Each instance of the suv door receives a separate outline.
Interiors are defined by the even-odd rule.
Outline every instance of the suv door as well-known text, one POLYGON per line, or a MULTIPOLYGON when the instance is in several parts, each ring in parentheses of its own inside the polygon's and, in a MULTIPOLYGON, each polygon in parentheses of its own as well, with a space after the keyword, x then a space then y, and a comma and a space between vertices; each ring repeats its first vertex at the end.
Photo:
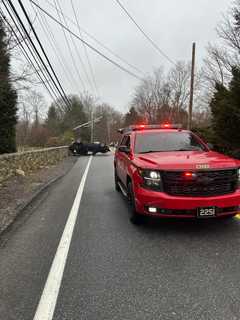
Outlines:
POLYGON ((120 179, 122 183, 124 183, 124 179, 125 173, 124 175, 125 164, 125 160, 126 154, 123 152, 119 150, 119 147, 127 145, 129 138, 130 140, 129 135, 125 135, 122 139, 117 150, 116 163, 116 170, 118 178, 120 179))
MULTIPOLYGON (((121 156, 121 176, 119 176, 119 177, 126 188, 127 176, 128 170, 129 158, 129 154, 128 154, 124 152, 120 152, 121 156)), ((131 140, 130 135, 126 135, 124 141, 123 140, 124 146, 126 146, 130 151, 131 144, 131 140)))

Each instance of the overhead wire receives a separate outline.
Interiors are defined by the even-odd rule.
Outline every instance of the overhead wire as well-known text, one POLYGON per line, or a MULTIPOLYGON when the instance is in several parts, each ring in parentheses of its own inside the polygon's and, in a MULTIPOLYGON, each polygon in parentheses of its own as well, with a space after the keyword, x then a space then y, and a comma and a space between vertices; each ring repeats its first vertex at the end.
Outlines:
POLYGON ((29 35, 24 24, 16 10, 16 9, 11 0, 8 0, 9 3, 11 7, 15 13, 21 26, 22 26, 28 38, 36 53, 40 60, 55 86, 60 96, 66 104, 70 106, 72 104, 71 103, 66 94, 50 61, 42 44, 35 30, 34 26, 33 26, 26 10, 21 0, 17 0, 20 6, 29 25, 30 25, 34 35, 41 50, 44 56, 51 71, 51 73, 49 70, 41 55, 38 50, 33 41, 29 35))
POLYGON ((157 51, 160 55, 166 58, 170 63, 175 65, 176 63, 161 49, 160 48, 153 40, 144 30, 143 27, 141 27, 129 12, 126 8, 119 0, 115 0, 122 10, 126 13, 129 18, 135 25, 138 29, 151 44, 157 51))
MULTIPOLYGON (((86 88, 83 80, 80 73, 74 57, 69 41, 66 33, 65 29, 61 27, 61 28, 63 32, 65 41, 67 45, 68 50, 70 54, 72 62, 74 69, 75 72, 81 83, 83 90, 86 91, 86 88)), ((58 17, 61 23, 62 23, 62 19, 61 15, 57 12, 58 17)), ((56 7, 57 7, 59 3, 54 0, 54 3, 56 7)), ((70 35, 70 36, 71 41, 73 45, 73 42, 72 35, 70 35)), ((63 18, 64 24, 65 22, 63 18)), ((80 94, 80 91, 79 92, 80 94)))
MULTIPOLYGON (((34 18, 32 20, 32 24, 34 24, 36 19, 37 19, 37 13, 34 18)), ((15 48, 18 44, 13 46, 9 49, 11 50, 15 48)), ((23 39, 19 40, 23 42, 25 40, 23 39)), ((29 35, 31 32, 31 28, 29 31, 29 35)))
MULTIPOLYGON (((66 67, 66 62, 58 45, 54 35, 48 22, 45 16, 46 15, 43 15, 41 11, 40 13, 39 11, 38 20, 45 35, 58 61, 61 66, 64 73, 66 77, 70 84, 73 81, 74 87, 75 85, 77 90, 78 90, 78 86, 76 86, 76 81, 74 81, 73 80, 71 75, 70 74, 67 65, 66 67)), ((37 10, 35 8, 31 3, 33 10, 37 10)))
MULTIPOLYGON (((86 58, 90 72, 90 73, 93 83, 97 96, 99 96, 99 90, 97 84, 97 83, 93 69, 93 67, 89 56, 88 51, 85 44, 83 42, 82 44, 86 58)), ((73 3, 73 0, 71 0, 71 4, 72 10, 74 14, 75 20, 78 27, 79 35, 83 38, 82 32, 80 27, 79 22, 77 17, 77 13, 73 3)))
MULTIPOLYGON (((72 35, 70 33, 70 38, 73 46, 80 62, 82 67, 82 69, 86 77, 88 83, 91 89, 94 91, 95 89, 90 79, 87 71, 82 58, 80 54, 80 52, 74 40, 72 35)), ((54 0, 55 4, 57 2, 58 7, 60 10, 62 12, 59 0, 54 0)), ((63 21, 66 26, 68 26, 68 24, 65 18, 64 14, 62 14, 63 21)), ((79 70, 77 70, 79 74, 79 70)), ((59 17, 60 19, 60 16, 59 17)))
MULTIPOLYGON (((143 76, 145 75, 143 71, 138 68, 116 53, 111 49, 107 46, 105 45, 101 42, 95 37, 88 32, 81 26, 79 25, 82 32, 86 35, 91 39, 96 42, 96 43, 107 51, 116 58, 125 64, 129 67, 133 69, 143 76)), ((79 27, 78 26, 71 18, 66 15, 64 15, 67 20, 77 27, 79 27)), ((55 5, 48 0, 45 0, 50 6, 56 10, 58 10, 55 5)), ((60 13, 63 14, 63 12, 60 13)))
MULTIPOLYGON (((4 7, 16 28, 22 39, 26 46, 29 51, 29 54, 23 45, 22 41, 19 38, 16 32, 9 21, 8 20, 5 16, 2 10, 1 11, 2 16, 11 29, 18 43, 25 58, 35 71, 40 80, 52 99, 57 101, 58 97, 57 97, 56 93, 51 85, 48 79, 37 60, 32 50, 29 46, 26 40, 26 39, 22 33, 9 9, 6 4, 6 3, 3 2, 4 7), (31 54, 34 60, 37 65, 37 68, 34 64, 30 56, 31 54), (42 72, 42 76, 40 72, 40 70, 42 72)), ((57 102, 55 103, 58 104, 57 102)))
POLYGON ((86 41, 84 40, 75 33, 70 29, 62 23, 40 6, 33 0, 30 0, 32 3, 42 11, 50 18, 58 24, 60 25, 66 30, 79 40, 84 43, 93 51, 102 57, 106 60, 120 69, 126 73, 139 80, 143 80, 139 76, 134 73, 121 65, 115 61, 104 54, 86 41))

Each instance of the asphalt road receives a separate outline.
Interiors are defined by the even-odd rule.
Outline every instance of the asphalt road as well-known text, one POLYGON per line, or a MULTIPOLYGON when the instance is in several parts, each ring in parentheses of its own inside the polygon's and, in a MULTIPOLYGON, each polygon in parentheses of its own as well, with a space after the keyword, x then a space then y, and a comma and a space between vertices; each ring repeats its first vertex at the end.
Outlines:
MULTIPOLYGON (((62 320, 112 320, 116 319, 131 320, 186 320, 240 320, 240 222, 237 218, 231 221, 201 221, 195 222, 150 220, 146 225, 138 227, 131 225, 129 221, 129 208, 122 195, 114 191, 113 180, 113 159, 111 155, 99 155, 92 159, 84 188, 67 258, 59 291, 54 291, 57 301, 54 307, 54 316, 47 319, 62 320)), ((0 320, 24 320, 33 319, 36 314, 49 273, 81 180, 89 159, 83 156, 65 177, 44 194, 14 231, 8 234, 0 250, 0 320)), ((46 299, 52 300, 51 291, 46 299)))

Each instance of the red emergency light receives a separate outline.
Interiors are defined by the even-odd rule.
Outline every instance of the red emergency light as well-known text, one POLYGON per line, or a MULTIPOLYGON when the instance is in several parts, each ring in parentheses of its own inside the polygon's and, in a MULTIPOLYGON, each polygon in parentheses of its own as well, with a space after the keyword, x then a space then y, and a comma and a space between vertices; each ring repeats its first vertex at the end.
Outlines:
POLYGON ((185 172, 184 175, 186 177, 192 177, 193 175, 193 173, 191 172, 185 172))
POLYGON ((164 126, 162 127, 167 128, 171 128, 171 125, 168 123, 166 123, 162 125, 164 126))
POLYGON ((183 175, 184 178, 189 179, 193 179, 197 177, 196 173, 192 172, 184 172, 183 175))
POLYGON ((128 132, 142 130, 160 129, 176 129, 180 130, 182 129, 182 125, 180 124, 174 124, 164 123, 166 124, 152 125, 147 125, 143 124, 137 125, 132 125, 126 128, 120 129, 117 131, 120 132, 122 134, 128 132))

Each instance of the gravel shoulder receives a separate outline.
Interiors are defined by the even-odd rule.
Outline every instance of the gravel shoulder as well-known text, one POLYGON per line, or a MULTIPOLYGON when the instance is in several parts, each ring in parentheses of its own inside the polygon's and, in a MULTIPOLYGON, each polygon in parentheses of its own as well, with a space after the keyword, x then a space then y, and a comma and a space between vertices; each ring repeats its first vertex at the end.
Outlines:
POLYGON ((0 184, 0 234, 8 228, 14 221, 28 202, 41 190, 50 183, 58 178, 66 174, 74 165, 78 158, 76 157, 68 157, 58 164, 54 166, 48 167, 43 168, 32 173, 26 176, 20 176, 22 175, 15 176, 0 184))

